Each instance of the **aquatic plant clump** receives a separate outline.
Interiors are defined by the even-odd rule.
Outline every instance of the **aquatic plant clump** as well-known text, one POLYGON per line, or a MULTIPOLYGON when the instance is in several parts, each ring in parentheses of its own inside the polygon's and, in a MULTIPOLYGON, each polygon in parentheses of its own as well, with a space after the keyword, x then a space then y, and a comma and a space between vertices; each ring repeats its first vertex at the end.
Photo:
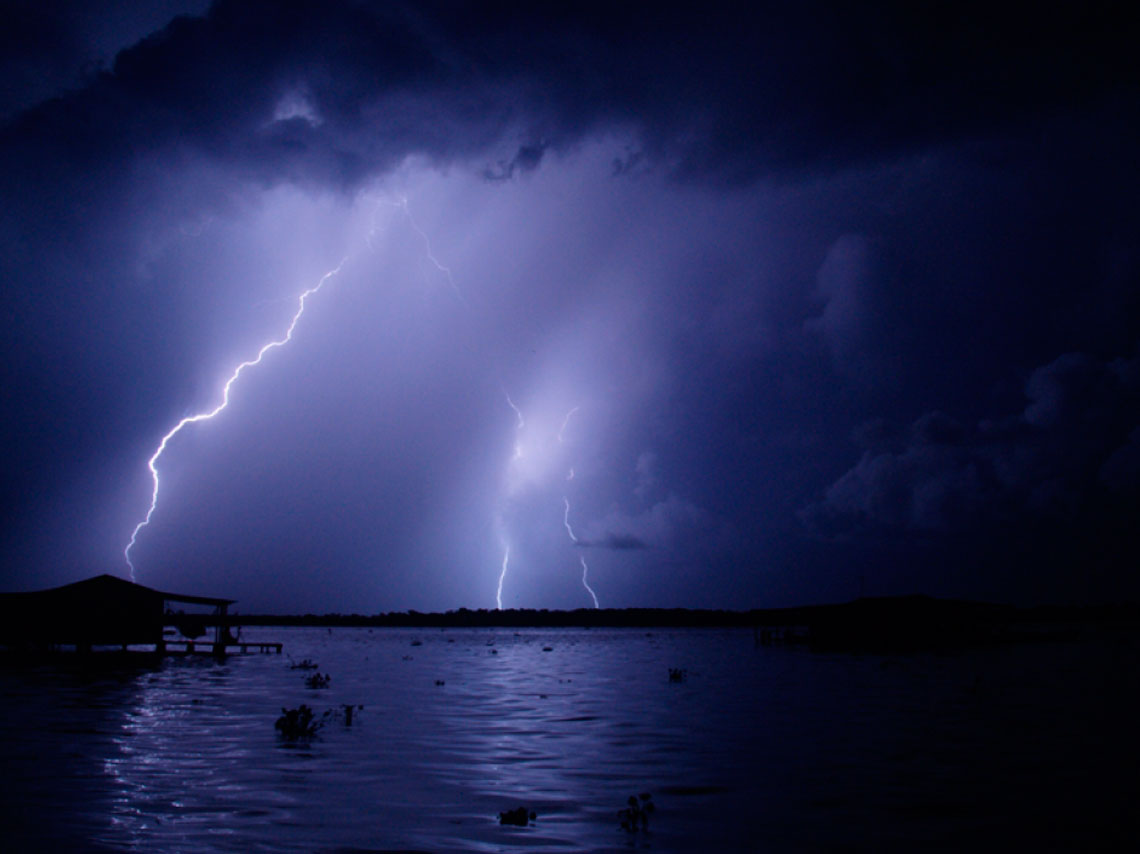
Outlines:
POLYGON ((314 736, 323 724, 328 716, 328 711, 321 718, 315 718, 313 709, 304 704, 295 709, 288 709, 282 708, 282 715, 275 721, 275 727, 285 739, 292 740, 314 736))
POLYGON ((305 681, 307 687, 315 689, 327 688, 332 678, 327 674, 316 673, 311 676, 307 677, 305 681))
POLYGON ((520 806, 514 809, 499 813, 500 825, 526 826, 536 820, 537 816, 535 810, 528 811, 525 806, 520 806))
POLYGON ((637 796, 630 796, 627 802, 628 806, 617 813, 621 823, 621 827, 629 832, 648 831, 649 816, 655 812, 655 806, 652 801, 650 793, 644 792, 637 796))

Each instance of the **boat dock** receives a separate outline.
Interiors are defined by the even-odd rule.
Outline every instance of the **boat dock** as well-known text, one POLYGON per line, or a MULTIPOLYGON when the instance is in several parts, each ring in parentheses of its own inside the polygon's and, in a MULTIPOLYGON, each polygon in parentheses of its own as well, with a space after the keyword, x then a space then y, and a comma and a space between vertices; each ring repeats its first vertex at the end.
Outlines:
POLYGON ((247 654, 252 650, 262 653, 272 653, 281 654, 283 645, 281 642, 253 642, 237 641, 220 644, 216 644, 211 641, 180 640, 165 640, 156 651, 174 655, 208 654, 212 655, 247 654))
POLYGON ((0 647, 12 654, 65 653, 87 655, 106 651, 158 655, 212 655, 217 657, 254 652, 281 654, 281 642, 243 640, 233 629, 227 609, 235 600, 160 591, 107 574, 55 588, 33 592, 0 594, 0 647))

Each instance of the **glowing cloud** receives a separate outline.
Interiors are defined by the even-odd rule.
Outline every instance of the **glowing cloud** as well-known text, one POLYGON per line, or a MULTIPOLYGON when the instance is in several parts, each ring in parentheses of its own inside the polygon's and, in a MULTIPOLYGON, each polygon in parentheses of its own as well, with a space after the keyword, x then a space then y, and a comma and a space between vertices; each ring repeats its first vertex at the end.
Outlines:
MULTIPOLYGON (((564 459, 564 453, 561 449, 565 441, 565 433, 572 417, 580 409, 575 405, 559 421, 542 414, 527 419, 520 408, 504 390, 507 402, 516 415, 514 452, 508 464, 505 487, 507 498, 515 498, 535 487, 540 491, 553 480, 564 459)), ((500 509, 498 521, 504 554, 499 580, 497 600, 501 609, 501 594, 509 560, 509 542, 506 536, 504 515, 500 509)), ((584 556, 579 553, 578 560, 582 568, 581 581, 595 608, 599 607, 598 597, 588 582, 589 568, 584 556)), ((570 521, 571 506, 569 496, 563 494, 564 509, 563 524, 572 545, 580 545, 570 521)), ((568 468, 564 480, 568 482, 574 479, 574 468, 568 468)))

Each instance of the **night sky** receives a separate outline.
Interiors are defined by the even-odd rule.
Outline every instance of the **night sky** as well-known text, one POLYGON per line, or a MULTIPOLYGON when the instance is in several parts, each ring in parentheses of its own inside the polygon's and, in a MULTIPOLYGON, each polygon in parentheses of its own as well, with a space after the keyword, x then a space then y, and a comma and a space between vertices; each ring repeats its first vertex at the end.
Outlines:
POLYGON ((124 550, 152 500, 148 459, 179 420, 215 409, 235 368, 284 335, 311 287, 291 340, 239 375, 224 410, 173 435, 159 459, 159 502, 129 553, 138 582, 164 590, 239 598, 239 611, 354 612, 510 607, 575 608, 624 606, 769 607, 913 592, 1018 603, 1123 601, 1140 595, 1140 65, 1126 4, 1000 4, 799 2, 744 13, 705 1, 679 13, 656 4, 363 2, 8 2, 0 29, 0 271, 5 305, 0 339, 1 589, 41 589, 105 572, 131 577, 124 550))

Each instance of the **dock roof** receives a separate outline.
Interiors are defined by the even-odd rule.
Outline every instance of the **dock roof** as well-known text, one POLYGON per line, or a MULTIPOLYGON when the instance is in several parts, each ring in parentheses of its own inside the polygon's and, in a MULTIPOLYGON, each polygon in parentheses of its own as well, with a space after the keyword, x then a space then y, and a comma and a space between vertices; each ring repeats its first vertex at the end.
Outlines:
POLYGON ((150 596, 156 599, 191 604, 214 606, 230 605, 238 600, 175 593, 158 590, 108 574, 101 574, 90 578, 57 587, 22 593, 9 593, 0 595, 7 597, 65 597, 78 596, 98 598, 112 596, 128 596, 141 597, 150 596))
POLYGON ((213 607, 215 614, 214 619, 224 619, 226 608, 236 600, 160 591, 108 574, 104 574, 62 586, 38 591, 0 594, 0 644, 11 648, 46 647, 74 644, 77 649, 89 649, 97 645, 161 644, 165 625, 170 618, 170 602, 213 607))

